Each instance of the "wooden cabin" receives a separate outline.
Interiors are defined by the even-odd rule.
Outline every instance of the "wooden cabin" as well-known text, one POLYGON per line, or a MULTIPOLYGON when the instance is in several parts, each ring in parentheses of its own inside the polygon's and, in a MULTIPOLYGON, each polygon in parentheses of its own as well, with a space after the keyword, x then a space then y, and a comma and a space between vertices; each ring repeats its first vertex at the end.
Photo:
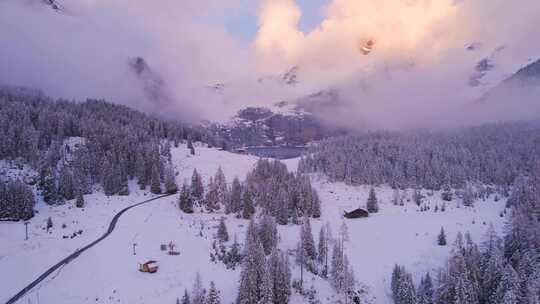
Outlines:
POLYGON ((157 272, 158 268, 157 261, 151 260, 143 264, 140 264, 139 270, 140 272, 153 273, 157 272))
POLYGON ((349 212, 344 212, 344 217, 348 219, 364 218, 369 216, 369 212, 366 210, 359 208, 349 212))

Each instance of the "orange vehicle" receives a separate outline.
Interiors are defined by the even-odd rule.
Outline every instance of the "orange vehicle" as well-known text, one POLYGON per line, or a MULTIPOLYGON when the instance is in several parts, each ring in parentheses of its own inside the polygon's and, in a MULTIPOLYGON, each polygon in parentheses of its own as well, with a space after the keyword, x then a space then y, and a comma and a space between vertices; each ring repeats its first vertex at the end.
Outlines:
POLYGON ((158 268, 157 261, 151 260, 143 264, 140 264, 139 270, 140 272, 153 273, 157 272, 158 268))

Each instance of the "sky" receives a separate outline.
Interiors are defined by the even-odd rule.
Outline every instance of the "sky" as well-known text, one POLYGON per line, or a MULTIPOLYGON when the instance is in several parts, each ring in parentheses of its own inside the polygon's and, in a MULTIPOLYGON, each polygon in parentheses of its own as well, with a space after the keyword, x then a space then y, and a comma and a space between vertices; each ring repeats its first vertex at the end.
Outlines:
MULTIPOLYGON (((245 43, 248 43, 256 37, 258 27, 256 7, 261 3, 253 0, 241 0, 241 9, 220 14, 212 17, 217 18, 215 22, 224 24, 228 31, 239 40, 245 43)), ((324 17, 322 9, 324 6, 328 4, 328 0, 298 0, 296 2, 303 12, 299 22, 299 29, 304 32, 308 32, 311 31, 318 26, 324 17)))
MULTIPOLYGON (((350 126, 371 126, 385 128, 408 128, 439 121, 441 117, 462 117, 457 113, 523 66, 540 57, 540 40, 534 38, 540 25, 540 2, 536 0, 267 0, 136 0, 81 0, 75 1, 57 0, 63 10, 56 12, 40 0, 2 0, 0 6, 0 84, 29 86, 42 89, 51 96, 71 99, 102 98, 148 111, 192 121, 207 120, 225 121, 244 106, 270 106, 281 101, 294 101, 322 91, 333 91, 339 100, 329 115, 350 126), (293 85, 284 83, 281 76, 293 67, 298 81, 293 85), (138 57, 143 59, 145 71, 136 74, 132 64, 138 57), (486 71, 476 67, 482 59, 489 63, 486 71)), ((492 120, 523 118, 502 106, 500 112, 487 115, 492 120)))

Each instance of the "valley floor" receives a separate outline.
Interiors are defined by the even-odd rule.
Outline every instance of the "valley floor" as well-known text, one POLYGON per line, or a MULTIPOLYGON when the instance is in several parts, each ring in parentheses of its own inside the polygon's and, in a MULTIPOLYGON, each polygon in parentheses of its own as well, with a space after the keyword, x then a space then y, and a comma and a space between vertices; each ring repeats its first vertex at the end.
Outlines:
MULTIPOLYGON (((240 269, 227 270, 223 264, 210 262, 209 254, 219 218, 225 214, 183 214, 177 208, 177 196, 170 196, 130 210, 120 219, 117 227, 110 237, 52 275, 28 294, 20 303, 53 303, 57 304, 86 303, 174 303, 186 288, 190 290, 196 273, 200 272, 206 287, 212 279, 221 291, 222 303, 232 303, 236 297, 240 269), (160 267, 156 274, 146 274, 138 271, 139 264, 151 259, 157 260, 160 267), (160 250, 160 244, 176 243, 180 256, 171 256, 160 250)), ((495 202, 492 198, 477 202, 474 208, 458 207, 458 200, 447 204, 446 212, 419 212, 413 202, 406 202, 404 207, 391 204, 392 190, 387 187, 376 187, 381 211, 365 219, 347 220, 349 240, 345 243, 346 251, 353 266, 357 281, 370 291, 364 300, 373 303, 389 303, 389 280, 394 263, 402 264, 413 273, 416 283, 426 271, 433 271, 444 263, 452 247, 436 246, 436 237, 441 227, 446 230, 449 243, 452 243, 457 233, 469 231, 476 242, 480 240, 491 223, 500 232, 505 221, 498 215, 504 208, 504 201, 495 202)), ((86 208, 78 209, 70 202, 58 207, 49 207, 42 203, 37 206, 39 213, 29 223, 29 240, 24 241, 24 223, 0 222, 0 304, 4 302, 48 268, 69 254, 103 234, 115 213, 125 207, 152 197, 131 184, 132 193, 125 197, 106 197, 100 194, 86 195, 86 208), (48 234, 44 229, 46 220, 50 215, 55 226, 48 234), (79 229, 83 232, 71 238, 79 229)), ((191 156, 185 146, 173 150, 173 161, 179 174, 176 179, 179 185, 185 180, 190 180, 193 169, 198 169, 206 183, 221 165, 229 183, 237 175, 242 181, 257 161, 255 157, 230 153, 197 146, 195 156, 191 156)), ((367 186, 354 187, 339 183, 330 183, 325 178, 313 175, 311 180, 319 193, 322 209, 322 218, 311 221, 316 240, 321 226, 329 222, 335 236, 341 228, 343 211, 365 206, 369 190, 367 186)), ((278 226, 281 238, 279 246, 283 249, 295 249, 300 229, 295 226, 278 226)), ((330 303, 332 295, 331 286, 322 279, 308 276, 306 286, 315 285, 322 303, 330 303)), ((247 221, 228 216, 227 223, 229 234, 243 243, 247 221)), ((442 204, 439 192, 425 199, 433 206, 442 204)), ((297 159, 284 161, 291 170, 296 170, 297 159)), ((293 278, 299 277, 299 268, 293 265, 293 278)), ((296 295, 291 303, 304 303, 303 299, 296 295)))

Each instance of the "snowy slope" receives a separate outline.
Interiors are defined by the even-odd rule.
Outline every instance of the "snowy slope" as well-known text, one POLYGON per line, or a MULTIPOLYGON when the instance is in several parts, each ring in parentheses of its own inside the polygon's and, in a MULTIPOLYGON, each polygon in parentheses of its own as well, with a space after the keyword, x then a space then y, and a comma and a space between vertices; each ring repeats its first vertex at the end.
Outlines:
MULTIPOLYGON (((22 299, 20 303, 172 303, 183 294, 184 288, 190 289, 196 272, 200 272, 206 287, 212 279, 221 291, 223 303, 230 303, 234 301, 238 284, 239 270, 227 270, 224 265, 211 263, 209 253, 218 220, 223 214, 181 214, 176 205, 177 196, 172 196, 131 210, 122 217, 112 235, 57 272, 22 299), (138 264, 149 259, 157 259, 161 269, 153 275, 138 272, 138 264), (170 256, 159 250, 160 244, 177 243, 180 256, 170 256), (135 256, 133 254, 133 243, 137 243, 135 256)), ((491 222, 500 230, 504 221, 498 216, 504 205, 503 201, 478 202, 475 208, 457 208, 455 203, 450 204, 445 213, 419 212, 412 202, 401 207, 390 204, 391 189, 379 186, 377 193, 381 203, 381 212, 366 219, 347 221, 350 239, 345 246, 359 283, 366 284, 371 293, 367 298, 375 297, 374 303, 389 303, 389 278, 394 263, 402 264, 412 271, 417 281, 420 275, 441 265, 452 247, 437 247, 434 238, 443 225, 451 242, 458 231, 470 231, 475 241, 479 240, 491 222)), ((152 195, 139 191, 133 183, 131 196, 107 198, 100 194, 85 196, 87 206, 84 210, 73 208, 71 203, 58 207, 38 206, 39 214, 30 221, 30 240, 24 242, 24 225, 20 223, 0 223, 0 269, 4 269, 0 281, 0 303, 5 301, 47 268, 76 249, 95 239, 105 231, 109 221, 117 211, 128 205, 147 199, 152 195), (47 234, 42 228, 50 215, 55 225, 51 234, 47 234), (81 228, 83 234, 63 240, 62 235, 70 235, 81 228)), ((177 182, 190 181, 192 169, 196 167, 206 181, 221 166, 229 182, 237 175, 243 180, 256 161, 255 157, 198 147, 195 156, 191 156, 185 146, 173 150, 173 160, 178 172, 177 182)), ((342 183, 328 183, 324 177, 312 176, 314 186, 318 189, 322 204, 323 217, 311 223, 316 238, 321 225, 329 221, 336 236, 342 223, 341 212, 365 205, 369 188, 348 186, 342 183)), ((283 249, 295 249, 299 234, 298 226, 279 226, 281 241, 279 246, 283 249)), ((228 217, 227 222, 229 233, 243 243, 247 221, 228 217)), ((322 303, 329 303, 332 292, 327 282, 317 278, 314 282, 322 303)), ((440 203, 440 195, 436 192, 433 197, 427 197, 432 204, 440 203)), ((297 167, 298 160, 286 160, 287 166, 293 170, 297 167)), ((303 299, 295 295, 291 303, 303 303, 303 299)), ((293 266, 293 277, 299 277, 299 269, 293 266)), ((307 276, 308 288, 313 277, 307 276)))

